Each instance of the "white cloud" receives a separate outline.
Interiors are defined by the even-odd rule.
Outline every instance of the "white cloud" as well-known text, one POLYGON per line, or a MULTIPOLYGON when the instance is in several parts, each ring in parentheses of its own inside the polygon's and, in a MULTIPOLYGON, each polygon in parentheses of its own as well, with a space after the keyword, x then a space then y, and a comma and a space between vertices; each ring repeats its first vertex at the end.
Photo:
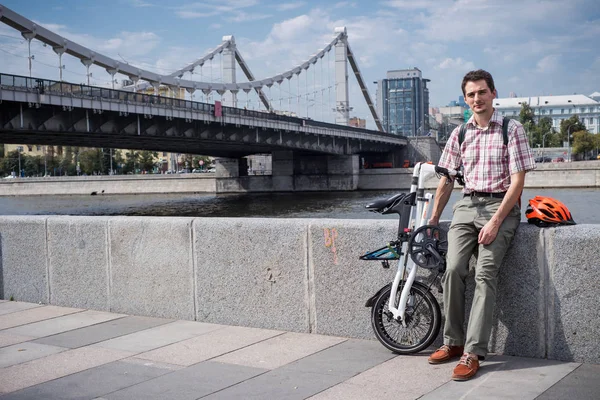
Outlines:
POLYGON ((382 3, 383 5, 403 10, 427 9, 434 8, 442 3, 438 0, 439 1, 429 0, 393 0, 391 1, 386 1, 382 3))
POLYGON ((234 16, 226 18, 227 21, 239 23, 242 22, 254 21, 266 19, 271 17, 271 15, 269 14, 247 13, 241 12, 237 12, 234 16))
POLYGON ((132 6, 140 8, 153 7, 154 5, 143 0, 130 0, 132 6))
POLYGON ((301 7, 307 4, 303 1, 297 1, 299 2, 282 3, 276 6, 277 11, 287 11, 296 9, 301 7))
POLYGON ((333 7, 334 9, 349 8, 355 8, 357 7, 357 3, 355 2, 343 1, 341 2, 335 3, 333 7))
POLYGON ((220 0, 218 1, 212 0, 204 2, 199 2, 191 3, 175 8, 175 14, 181 18, 187 19, 204 18, 218 16, 226 16, 231 13, 242 13, 241 10, 246 8, 250 8, 258 4, 258 0, 220 0))
POLYGON ((460 70, 466 72, 475 68, 474 62, 464 60, 459 57, 454 59, 452 58, 446 58, 436 67, 440 69, 445 69, 460 70))
POLYGON ((543 57, 537 64, 537 71, 541 73, 546 73, 553 72, 559 67, 560 61, 560 56, 555 54, 554 54, 543 57))

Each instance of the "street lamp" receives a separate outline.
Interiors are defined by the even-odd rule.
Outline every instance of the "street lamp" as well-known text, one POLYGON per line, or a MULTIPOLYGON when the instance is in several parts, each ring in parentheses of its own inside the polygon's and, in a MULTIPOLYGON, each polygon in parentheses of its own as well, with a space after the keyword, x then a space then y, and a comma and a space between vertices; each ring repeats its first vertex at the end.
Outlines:
POLYGON ((572 124, 568 127, 567 132, 568 146, 567 150, 568 156, 567 154, 568 160, 568 162, 571 162, 571 153, 570 142, 571 128, 576 126, 576 124, 572 124))
POLYGON ((542 157, 544 163, 545 161, 545 137, 551 132, 549 131, 543 135, 542 150, 542 157))
POLYGON ((23 147, 21 146, 17 146, 18 158, 19 171, 18 172, 18 177, 21 177, 21 159, 20 155, 23 150, 23 147))

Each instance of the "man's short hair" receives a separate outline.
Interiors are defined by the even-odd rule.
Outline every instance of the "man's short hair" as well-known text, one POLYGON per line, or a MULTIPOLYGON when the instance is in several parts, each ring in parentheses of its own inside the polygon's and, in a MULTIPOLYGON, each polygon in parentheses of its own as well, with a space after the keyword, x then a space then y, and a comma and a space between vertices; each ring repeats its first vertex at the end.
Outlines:
POLYGON ((469 82, 474 82, 480 80, 485 80, 491 92, 494 92, 495 88, 494 81, 492 75, 488 72, 484 70, 480 69, 479 70, 469 71, 464 77, 462 83, 462 89, 463 95, 466 95, 465 90, 466 84, 469 82))

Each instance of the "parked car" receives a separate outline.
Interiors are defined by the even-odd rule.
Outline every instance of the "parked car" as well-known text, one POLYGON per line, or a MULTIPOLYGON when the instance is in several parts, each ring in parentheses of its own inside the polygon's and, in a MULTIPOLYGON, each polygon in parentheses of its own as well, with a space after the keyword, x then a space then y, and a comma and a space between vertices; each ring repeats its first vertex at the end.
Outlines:
POLYGON ((562 157, 557 157, 553 159, 552 160, 553 163, 565 162, 564 158, 562 157))
POLYGON ((211 173, 217 172, 215 171, 217 170, 213 167, 210 168, 205 171, 211 173))
POLYGON ((552 162, 552 159, 549 157, 537 157, 536 159, 535 157, 535 162, 538 163, 552 162))

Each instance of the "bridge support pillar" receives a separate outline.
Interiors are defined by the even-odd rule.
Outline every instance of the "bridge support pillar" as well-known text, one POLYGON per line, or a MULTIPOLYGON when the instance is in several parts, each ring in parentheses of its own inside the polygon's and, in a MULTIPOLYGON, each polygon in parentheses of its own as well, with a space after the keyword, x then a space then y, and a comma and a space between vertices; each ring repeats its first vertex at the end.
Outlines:
POLYGON ((279 151, 272 154, 272 167, 273 191, 337 191, 356 190, 358 186, 359 168, 359 155, 344 155, 340 156, 328 155, 303 155, 295 154, 291 151, 279 151))
POLYGON ((272 153, 272 169, 273 191, 294 191, 294 155, 292 151, 276 151, 272 153))
POLYGON ((240 163, 238 159, 230 158, 215 158, 214 162, 215 166, 216 189, 216 193, 238 192, 242 191, 240 184, 240 163))

